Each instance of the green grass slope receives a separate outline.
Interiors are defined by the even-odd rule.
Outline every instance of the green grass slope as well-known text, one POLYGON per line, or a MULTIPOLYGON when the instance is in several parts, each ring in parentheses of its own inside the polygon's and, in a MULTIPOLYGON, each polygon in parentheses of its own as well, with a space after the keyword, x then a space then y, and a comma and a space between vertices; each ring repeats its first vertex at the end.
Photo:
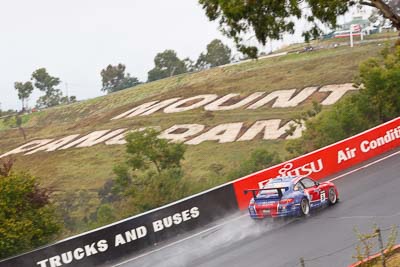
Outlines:
MULTIPOLYGON (((266 59, 189 74, 185 74, 146 84, 101 97, 64 106, 60 106, 24 116, 22 121, 29 140, 61 137, 71 134, 83 134, 102 129, 135 128, 146 126, 160 126, 165 129, 175 124, 196 123, 212 126, 227 122, 235 122, 242 121, 249 125, 259 119, 273 119, 278 118, 288 120, 311 106, 312 98, 295 108, 278 108, 265 107, 255 110, 240 109, 210 113, 200 109, 180 113, 166 114, 160 112, 147 116, 111 121, 111 118, 139 104, 158 99, 165 99, 178 96, 182 97, 213 93, 221 96, 228 93, 240 93, 244 95, 259 91, 269 92, 282 89, 303 88, 309 86, 347 83, 352 82, 354 77, 358 72, 358 65, 367 58, 378 54, 381 49, 377 44, 369 44, 352 48, 344 47, 266 59)), ((88 148, 77 148, 47 153, 42 152, 27 156, 17 155, 16 169, 29 171, 40 178, 42 184, 63 192, 85 189, 92 193, 85 205, 97 205, 97 191, 109 179, 113 177, 112 167, 124 160, 125 152, 124 146, 108 146, 101 144, 88 148)), ((284 148, 285 140, 266 141, 258 139, 250 142, 238 142, 223 144, 212 142, 206 142, 196 146, 189 146, 183 163, 185 178, 193 182, 193 192, 201 190, 225 182, 224 176, 246 159, 257 147, 279 152, 283 159, 287 156, 284 148)), ((8 129, 0 120, 0 155, 25 143, 18 129, 8 129)))

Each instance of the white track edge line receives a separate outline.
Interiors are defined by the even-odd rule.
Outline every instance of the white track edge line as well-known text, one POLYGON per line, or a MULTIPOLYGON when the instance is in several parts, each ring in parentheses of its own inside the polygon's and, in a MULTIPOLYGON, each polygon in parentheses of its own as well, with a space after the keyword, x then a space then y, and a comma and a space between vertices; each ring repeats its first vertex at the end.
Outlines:
MULTIPOLYGON (((137 256, 133 258, 129 259, 117 264, 111 266, 114 267, 120 266, 122 265, 138 259, 154 253, 182 242, 203 234, 207 232, 234 221, 239 219, 245 216, 247 216, 247 214, 243 214, 239 216, 220 224, 214 226, 197 233, 182 239, 173 242, 162 247, 158 248, 137 256)), ((398 154, 400 154, 400 151, 396 152, 384 157, 360 167, 328 180, 330 182, 337 180, 346 176, 353 173, 373 165, 394 156, 398 154)))

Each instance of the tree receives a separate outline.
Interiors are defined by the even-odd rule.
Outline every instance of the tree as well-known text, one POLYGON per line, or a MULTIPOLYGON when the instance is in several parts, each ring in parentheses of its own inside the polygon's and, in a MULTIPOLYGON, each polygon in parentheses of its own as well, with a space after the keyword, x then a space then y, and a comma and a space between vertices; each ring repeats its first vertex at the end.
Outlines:
POLYGON ((59 191, 55 197, 54 207, 58 210, 64 224, 64 232, 69 233, 74 233, 85 230, 87 229, 88 223, 90 220, 91 214, 95 209, 95 203, 93 203, 96 193, 90 191, 86 189, 80 189, 76 190, 71 190, 59 191))
POLYGON ((384 26, 386 19, 382 16, 378 10, 373 10, 368 18, 369 21, 375 26, 380 27, 384 26))
POLYGON ((211 67, 214 67, 230 63, 231 61, 231 49, 227 46, 222 43, 223 42, 217 39, 212 40, 207 46, 207 50, 206 54, 201 53, 196 63, 196 67, 199 69, 203 69, 211 67))
POLYGON ((198 68, 196 66, 195 62, 188 57, 183 60, 183 61, 185 65, 185 67, 187 71, 188 72, 192 72, 198 70, 198 68))
POLYGON ((40 97, 37 102, 37 106, 40 108, 44 108, 51 107, 61 104, 69 103, 71 101, 77 101, 75 96, 68 97, 64 97, 60 89, 54 88, 61 83, 60 79, 56 77, 50 76, 45 68, 40 68, 33 72, 31 78, 34 82, 34 86, 41 91, 45 93, 45 95, 40 97))
POLYGON ((63 96, 62 98, 61 96, 60 103, 60 104, 64 104, 73 103, 77 101, 76 96, 63 96))
POLYGON ((27 138, 25 130, 22 126, 23 125, 23 121, 20 115, 18 114, 14 115, 10 115, 6 117, 3 119, 3 123, 7 126, 11 128, 14 128, 17 127, 24 139, 25 142, 27 138))
POLYGON ((133 87, 140 84, 140 81, 135 77, 131 77, 129 73, 125 74, 125 69, 127 68, 121 63, 113 67, 111 64, 101 71, 102 83, 102 89, 100 90, 110 93, 114 92, 128 88, 133 87))
POLYGON ((148 130, 133 132, 127 135, 126 140, 126 151, 128 155, 125 164, 116 166, 113 170, 117 177, 114 181, 113 193, 132 197, 134 212, 141 212, 167 203, 178 199, 184 196, 184 188, 185 184, 182 180, 183 176, 183 172, 181 168, 181 162, 184 158, 186 148, 184 144, 170 143, 167 140, 158 138, 159 132, 153 129, 146 129, 148 130))
POLYGON ((16 173, 11 171, 8 163, 4 163, 4 158, 1 165, 6 166, 7 170, 5 172, 3 167, 0 173, 0 258, 8 257, 46 244, 53 240, 61 230, 61 226, 56 215, 55 210, 50 202, 50 192, 48 189, 39 187, 36 178, 27 173, 16 173))
POLYGON ((258 53, 257 47, 252 46, 248 46, 243 43, 244 35, 254 35, 259 42, 265 45, 268 39, 276 40, 281 38, 283 33, 293 34, 295 30, 296 24, 300 19, 304 19, 308 24, 303 33, 307 42, 312 37, 318 37, 322 33, 321 26, 324 25, 332 28, 336 28, 337 17, 346 13, 350 7, 358 4, 373 7, 379 10, 385 18, 389 19, 396 28, 400 30, 400 17, 394 8, 390 6, 391 2, 397 2, 397 0, 334 0, 330 1, 322 0, 306 0, 302 1, 284 0, 281 1, 259 0, 235 1, 227 0, 199 0, 208 18, 213 21, 218 19, 223 33, 234 40, 237 46, 238 50, 252 58, 256 58, 258 53))
POLYGON ((233 171, 228 175, 228 180, 239 178, 249 174, 269 167, 277 164, 281 162, 279 155, 275 152, 270 152, 264 149, 258 149, 253 151, 249 158, 243 162, 233 171))
POLYGON ((15 88, 18 92, 18 98, 21 100, 22 104, 22 110, 26 109, 27 108, 27 104, 26 102, 31 94, 34 88, 31 82, 29 81, 24 83, 20 82, 15 82, 14 85, 15 88))
POLYGON ((294 156, 306 153, 356 134, 397 117, 400 115, 400 89, 397 81, 400 79, 400 46, 397 46, 391 53, 388 48, 384 50, 381 57, 370 59, 360 65, 360 74, 357 80, 357 85, 364 87, 357 94, 345 98, 334 105, 331 109, 320 112, 315 117, 311 118, 306 121, 306 129, 303 133, 301 138, 289 141, 287 149, 294 156))
POLYGON ((185 146, 182 144, 176 144, 168 143, 167 140, 158 138, 159 132, 153 129, 148 129, 146 130, 133 132, 127 135, 126 140, 127 141, 126 148, 128 155, 127 164, 134 170, 144 170, 149 169, 149 165, 153 165, 159 174, 164 170, 170 168, 180 167, 180 161, 184 158, 185 146))
POLYGON ((154 61, 155 67, 148 72, 148 82, 149 82, 180 74, 185 73, 188 71, 184 60, 180 60, 177 56, 176 52, 173 50, 166 50, 163 52, 159 53, 155 56, 154 61))
POLYGON ((22 118, 20 116, 16 115, 16 125, 18 128, 24 139, 25 142, 27 140, 25 131, 23 127, 22 128, 23 121, 22 123, 22 118))

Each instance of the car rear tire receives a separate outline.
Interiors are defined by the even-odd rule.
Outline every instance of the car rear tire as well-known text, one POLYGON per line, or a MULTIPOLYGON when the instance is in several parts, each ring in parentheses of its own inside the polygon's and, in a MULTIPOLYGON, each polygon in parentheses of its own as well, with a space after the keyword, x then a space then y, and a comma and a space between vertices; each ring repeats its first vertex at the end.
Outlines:
POLYGON ((310 210, 310 208, 309 201, 305 198, 303 198, 300 203, 300 210, 301 216, 305 216, 309 214, 310 210))
POLYGON ((338 199, 335 191, 334 188, 330 188, 329 191, 328 195, 328 199, 329 205, 335 205, 337 203, 338 199))

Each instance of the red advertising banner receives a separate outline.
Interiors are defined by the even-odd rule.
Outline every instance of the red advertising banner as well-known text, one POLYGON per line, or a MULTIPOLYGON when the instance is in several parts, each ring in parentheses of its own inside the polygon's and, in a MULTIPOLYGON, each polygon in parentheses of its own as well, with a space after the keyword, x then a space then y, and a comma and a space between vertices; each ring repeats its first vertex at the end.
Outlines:
POLYGON ((318 180, 355 165, 394 148, 400 145, 400 117, 359 134, 336 143, 291 160, 258 172, 248 175, 233 182, 235 192, 239 209, 246 209, 251 198, 251 194, 245 195, 244 189, 253 189, 261 187, 270 179, 281 176, 307 176, 312 178, 318 180))

